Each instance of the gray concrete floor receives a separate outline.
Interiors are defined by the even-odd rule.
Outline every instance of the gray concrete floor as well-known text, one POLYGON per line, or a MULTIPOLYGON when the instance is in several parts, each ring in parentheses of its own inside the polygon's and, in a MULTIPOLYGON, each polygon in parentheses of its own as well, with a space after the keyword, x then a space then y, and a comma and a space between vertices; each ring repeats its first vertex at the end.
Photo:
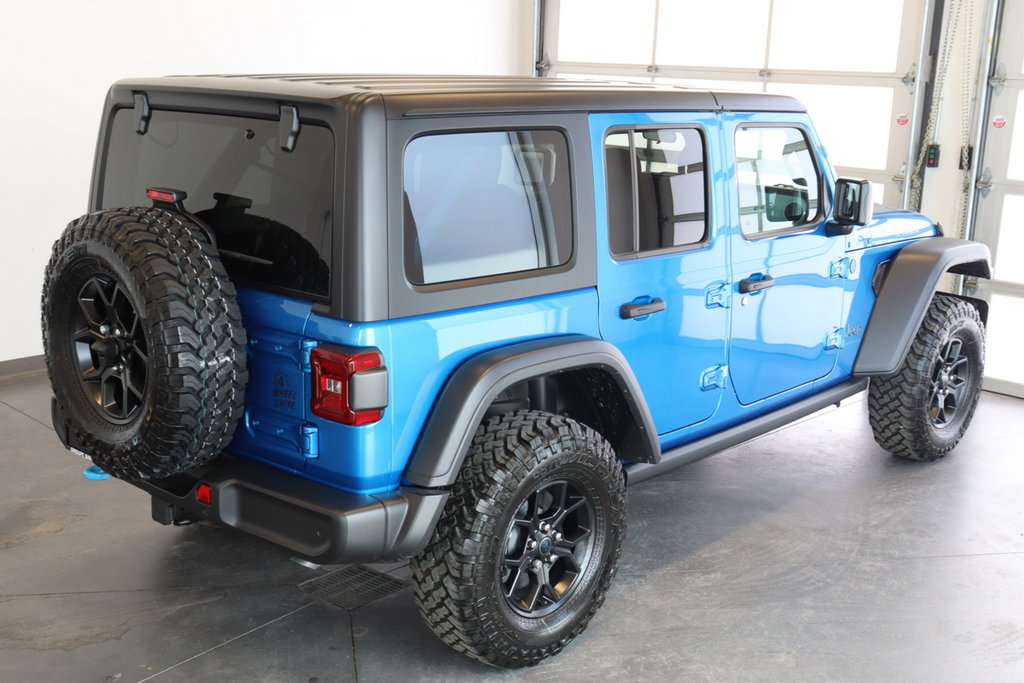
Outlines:
MULTIPOLYGON (((409 588, 351 612, 317 601, 296 586, 333 568, 309 569, 292 561, 287 552, 233 530, 203 526, 167 529, 150 521, 147 495, 119 481, 84 481, 85 463, 62 449, 49 426, 49 388, 45 375, 38 372, 0 378, 0 681, 294 681, 533 680, 1022 681, 1024 673, 1024 401, 985 393, 972 429, 952 456, 933 464, 906 463, 888 456, 871 440, 863 396, 711 458, 630 489, 629 528, 619 572, 605 605, 587 631, 558 657, 529 670, 502 673, 451 653, 420 623, 409 588)), ((408 579, 408 567, 399 563, 382 569, 408 579)))

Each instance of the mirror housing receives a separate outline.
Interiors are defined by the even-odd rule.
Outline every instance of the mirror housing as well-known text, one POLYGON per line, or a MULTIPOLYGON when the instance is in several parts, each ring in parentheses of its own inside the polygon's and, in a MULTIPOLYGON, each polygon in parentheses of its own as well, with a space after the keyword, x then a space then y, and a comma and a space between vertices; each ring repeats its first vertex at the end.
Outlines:
POLYGON ((862 226, 871 222, 873 218, 873 209, 872 188, 869 180, 850 178, 840 178, 836 181, 833 217, 834 224, 829 234, 849 234, 855 226, 862 226))

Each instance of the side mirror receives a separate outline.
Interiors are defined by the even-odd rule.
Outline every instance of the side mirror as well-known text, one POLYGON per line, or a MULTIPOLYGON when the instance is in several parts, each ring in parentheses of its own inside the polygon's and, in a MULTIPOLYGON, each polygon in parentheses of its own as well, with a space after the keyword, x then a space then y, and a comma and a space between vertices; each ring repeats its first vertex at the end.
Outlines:
POLYGON ((778 184, 764 187, 766 208, 766 213, 768 221, 776 223, 790 223, 795 226, 806 223, 809 211, 808 190, 804 187, 790 185, 778 184))
POLYGON ((829 234, 849 234, 855 226, 864 226, 873 220, 873 212, 872 188, 869 181, 861 179, 845 178, 840 178, 836 181, 833 220, 837 224, 829 234))

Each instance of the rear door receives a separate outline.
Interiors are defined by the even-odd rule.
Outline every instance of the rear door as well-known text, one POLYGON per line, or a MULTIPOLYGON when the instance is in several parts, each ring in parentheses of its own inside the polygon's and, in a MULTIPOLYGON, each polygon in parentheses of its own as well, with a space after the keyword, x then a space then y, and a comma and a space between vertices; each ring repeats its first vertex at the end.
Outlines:
POLYGON ((713 204, 711 184, 718 164, 710 150, 718 149, 715 114, 655 115, 602 114, 591 116, 597 190, 599 319, 602 336, 622 350, 639 381, 660 435, 709 419, 718 407, 725 382, 725 356, 728 327, 726 273, 726 241, 712 229, 721 209, 713 204))

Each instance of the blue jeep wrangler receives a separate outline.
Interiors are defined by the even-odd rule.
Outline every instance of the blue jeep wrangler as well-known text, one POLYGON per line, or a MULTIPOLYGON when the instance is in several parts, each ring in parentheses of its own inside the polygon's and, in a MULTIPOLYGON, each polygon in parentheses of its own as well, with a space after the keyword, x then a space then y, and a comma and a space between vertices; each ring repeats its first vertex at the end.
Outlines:
POLYGON ((494 666, 523 667, 556 653, 583 630, 605 597, 623 542, 625 485, 719 451, 867 389, 875 440, 899 457, 932 461, 954 448, 972 419, 983 374, 985 303, 935 291, 944 273, 989 277, 989 251, 981 244, 942 237, 939 227, 918 214, 873 205, 866 181, 836 179, 803 106, 788 97, 704 92, 671 87, 527 79, 297 76, 175 77, 118 82, 107 95, 87 215, 73 221, 55 244, 43 291, 43 323, 55 430, 65 446, 152 495, 152 517, 165 524, 205 520, 239 528, 322 564, 411 558, 416 601, 428 625, 453 648, 494 666))

